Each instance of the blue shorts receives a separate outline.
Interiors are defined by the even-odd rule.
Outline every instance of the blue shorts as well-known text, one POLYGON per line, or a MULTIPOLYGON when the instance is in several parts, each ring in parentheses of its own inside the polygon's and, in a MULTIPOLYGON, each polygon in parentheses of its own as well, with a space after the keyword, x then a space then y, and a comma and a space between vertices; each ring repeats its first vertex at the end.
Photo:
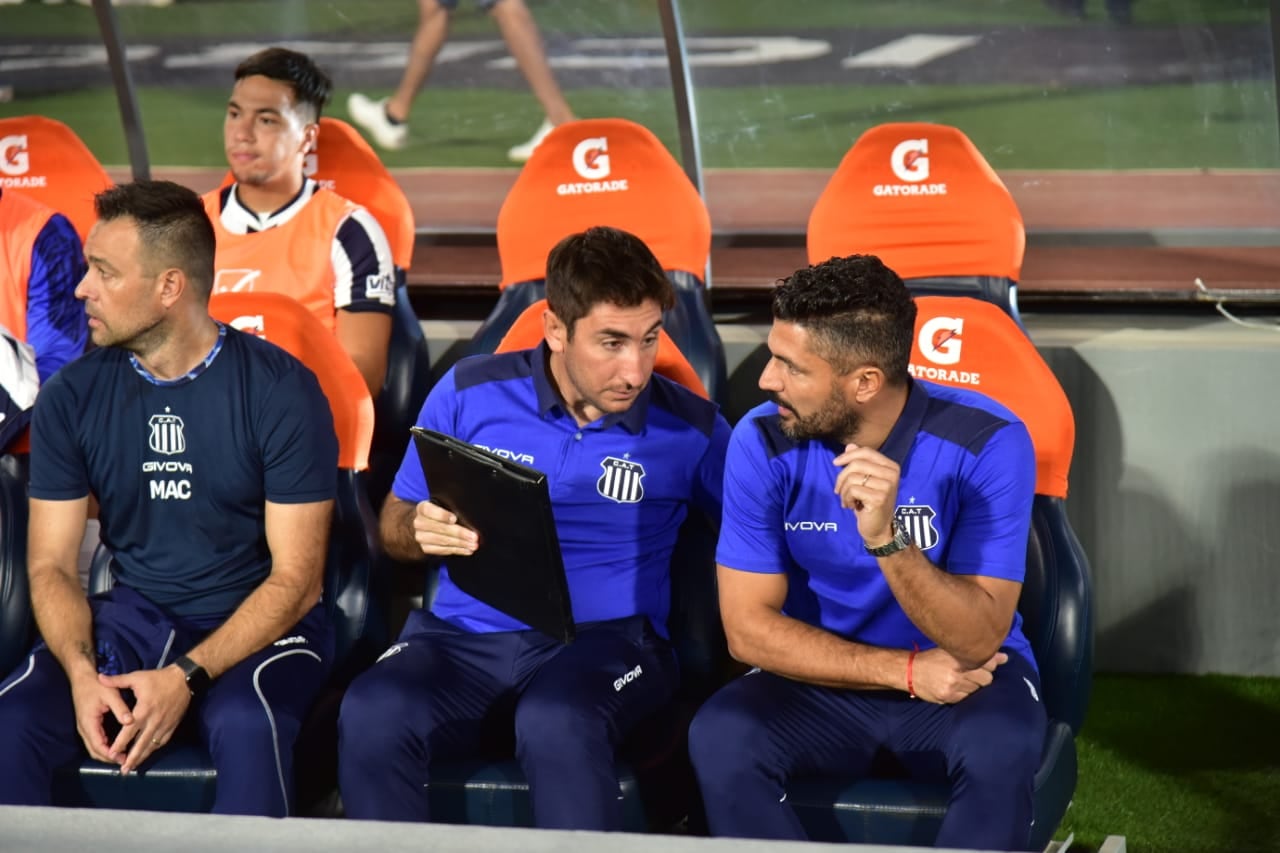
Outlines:
POLYGON ((575 641, 567 646, 533 631, 469 633, 424 610, 414 611, 396 643, 349 687, 340 710, 340 787, 348 818, 422 821, 431 819, 426 784, 432 762, 516 757, 529 783, 534 820, 540 827, 620 831, 623 820, 615 767, 616 749, 633 727, 670 705, 679 679, 678 665, 669 643, 658 635, 644 615, 579 625, 575 641))
MULTIPOLYGON (((288 816, 293 793, 293 744, 304 716, 328 676, 333 654, 333 631, 322 604, 316 606, 281 639, 237 663, 215 680, 207 693, 193 704, 174 738, 195 739, 208 749, 219 778, 213 808, 217 813, 288 816)), ((0 774, 0 804, 52 805, 52 776, 59 767, 79 763, 85 757, 66 674, 42 641, 37 643, 29 656, 0 683, 0 754, 6 758, 5 774, 0 774)), ((128 587, 120 585, 90 599, 99 672, 113 674, 164 667, 198 643, 212 627, 181 620, 128 587)))

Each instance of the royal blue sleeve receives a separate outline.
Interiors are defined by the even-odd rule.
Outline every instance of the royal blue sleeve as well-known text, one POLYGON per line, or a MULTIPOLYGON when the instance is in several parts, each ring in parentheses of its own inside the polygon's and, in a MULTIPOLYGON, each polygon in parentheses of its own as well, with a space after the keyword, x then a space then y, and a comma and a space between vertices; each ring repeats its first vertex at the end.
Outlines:
POLYGON ((1021 582, 1025 576, 1026 550, 1035 485, 1036 468, 1033 444, 1023 423, 1015 421, 1002 429, 987 442, 962 485, 958 514, 948 552, 946 571, 959 575, 983 575, 1021 582))
POLYGON ((264 491, 268 501, 284 504, 313 502, 333 499, 336 493, 338 448, 331 410, 314 374, 301 363, 296 363, 281 373, 261 403, 259 426, 264 468, 264 491))
MULTIPOLYGON (((457 437, 465 441, 467 437, 459 434, 457 395, 455 369, 451 368, 433 387, 423 405, 416 422, 416 426, 457 437)), ((392 493, 401 500, 415 504, 428 499, 429 493, 417 451, 412 438, 407 436, 407 444, 405 453, 392 485, 392 493)))
POLYGON ((34 241, 27 295, 27 342, 35 349, 37 368, 42 384, 66 363, 78 357, 84 352, 88 337, 87 320, 82 304, 75 296, 75 290, 87 269, 80 240, 70 222, 59 213, 49 219, 34 241))
POLYGON ((723 493, 724 507, 716 557, 717 563, 728 568, 759 573, 781 573, 788 570, 789 559, 783 531, 783 484, 779 474, 771 469, 760 431, 751 415, 742 418, 733 430, 726 459, 723 493))
POLYGON ((75 393, 60 374, 52 378, 39 392, 34 407, 31 434, 29 493, 31 497, 43 500, 74 500, 88 496, 90 489, 86 461, 78 437, 79 408, 75 393))
POLYGON ((693 502, 718 524, 722 516, 725 461, 731 434, 731 429, 723 415, 717 413, 709 441, 698 467, 694 485, 693 502))

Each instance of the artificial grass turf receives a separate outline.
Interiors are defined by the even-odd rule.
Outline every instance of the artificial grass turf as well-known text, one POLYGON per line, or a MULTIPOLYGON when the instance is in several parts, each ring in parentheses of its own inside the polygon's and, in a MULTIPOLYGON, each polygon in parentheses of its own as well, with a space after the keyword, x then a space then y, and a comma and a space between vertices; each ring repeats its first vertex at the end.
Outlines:
POLYGON ((1280 679, 1226 676, 1098 675, 1083 732, 1078 741, 1080 776, 1074 801, 1055 837, 1061 839, 1074 831, 1076 840, 1071 849, 1096 850, 1107 835, 1124 835, 1130 853, 1274 853, 1280 849, 1280 679))
MULTIPOLYGON (((1043 25, 1076 26, 1077 22, 1054 12, 1037 0, 822 0, 686 0, 681 5, 681 20, 690 34, 787 30, 798 28, 902 26, 941 27, 1043 25)), ((198 35, 202 38, 374 34, 408 38, 417 20, 416 4, 407 0, 181 0, 168 8, 122 7, 114 10, 122 32, 130 39, 198 35)), ((588 0, 526 0, 546 33, 582 34, 660 33, 661 27, 655 3, 588 0)), ((1267 0, 1140 0, 1132 5, 1136 25, 1266 22, 1268 9, 1267 0)), ((72 4, 52 6, 29 1, 23 5, 5 7, 1 35, 15 37, 97 38, 98 30, 93 10, 72 4)), ((465 2, 455 20, 456 35, 495 34, 495 26, 465 2)), ((1093 0, 1093 17, 1103 19, 1102 0, 1093 0)))
MULTIPOLYGON (((1273 83, 1261 81, 1190 86, 1151 86, 1096 90, 1051 90, 1022 86, 907 86, 847 87, 825 86, 702 88, 696 94, 704 166, 712 168, 835 168, 857 135, 867 128, 888 121, 930 121, 954 125, 965 131, 996 169, 1275 168, 1280 165, 1280 140, 1274 116, 1273 83)), ((506 148, 527 138, 541 119, 536 102, 523 91, 441 87, 426 90, 414 105, 410 144, 404 151, 379 153, 390 167, 507 167, 506 148)), ((223 167, 221 124, 228 89, 142 87, 139 96, 152 165, 223 167)), ((0 106, 0 116, 39 113, 67 122, 106 165, 124 165, 128 160, 113 92, 100 89, 20 99, 0 106)), ((663 88, 645 89, 574 89, 567 96, 580 115, 628 117, 652 129, 674 151, 678 151, 671 93, 663 88)), ((330 112, 345 119, 345 91, 338 91, 330 112)))

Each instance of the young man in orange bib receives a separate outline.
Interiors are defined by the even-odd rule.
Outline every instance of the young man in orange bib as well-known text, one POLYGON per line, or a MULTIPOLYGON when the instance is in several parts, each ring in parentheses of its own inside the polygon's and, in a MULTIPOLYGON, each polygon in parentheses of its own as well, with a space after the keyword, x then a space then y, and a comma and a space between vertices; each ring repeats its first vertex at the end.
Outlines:
POLYGON ((207 193, 203 199, 217 236, 216 275, 213 292, 268 291, 284 293, 302 303, 336 334, 376 397, 384 382, 394 300, 395 270, 387 238, 373 216, 363 208, 322 187, 304 174, 304 160, 316 145, 320 113, 332 91, 332 81, 307 55, 275 46, 252 55, 238 66, 224 122, 224 144, 234 184, 207 193))

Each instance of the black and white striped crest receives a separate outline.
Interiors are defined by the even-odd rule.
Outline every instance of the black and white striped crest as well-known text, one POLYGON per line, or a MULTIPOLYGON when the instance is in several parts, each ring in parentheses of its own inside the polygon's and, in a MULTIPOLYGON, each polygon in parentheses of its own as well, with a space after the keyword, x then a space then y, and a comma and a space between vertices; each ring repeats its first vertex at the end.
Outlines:
POLYGON ((604 497, 619 503, 638 503, 644 496, 642 480, 645 475, 644 467, 638 463, 610 456, 600 462, 604 472, 597 482, 597 491, 604 497))
POLYGON ((180 417, 170 414, 158 414, 151 416, 149 423, 150 428, 149 441, 149 446, 152 451, 162 454, 171 455, 179 454, 185 451, 186 447, 183 429, 184 425, 180 417))
POLYGON ((939 534, 932 521, 936 516, 936 512, 932 507, 925 505, 899 505, 896 509, 895 515, 909 533, 913 541, 920 550, 927 550, 937 544, 939 540, 939 534))

